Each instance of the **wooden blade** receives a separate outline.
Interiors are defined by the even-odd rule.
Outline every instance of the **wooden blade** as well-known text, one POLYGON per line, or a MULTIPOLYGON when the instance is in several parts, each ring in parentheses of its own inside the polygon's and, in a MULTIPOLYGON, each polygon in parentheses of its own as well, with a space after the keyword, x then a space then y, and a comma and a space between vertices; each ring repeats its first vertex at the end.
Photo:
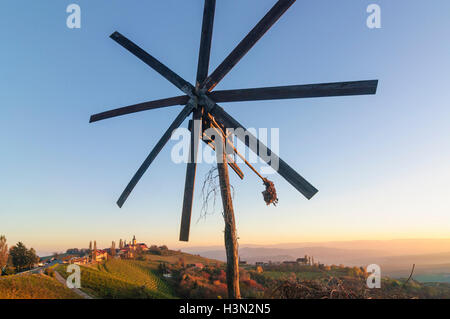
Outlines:
POLYGON ((129 195, 153 161, 171 137, 173 131, 180 126, 185 119, 190 114, 194 107, 194 104, 191 99, 188 103, 179 114, 152 150, 138 170, 133 177, 123 192, 117 202, 118 207, 122 207, 129 195))
POLYGON ((90 123, 106 119, 124 115, 153 109, 171 106, 178 105, 183 105, 187 103, 190 98, 186 95, 180 96, 169 98, 152 101, 119 108, 115 109, 92 115, 90 118, 90 123))
POLYGON ((319 191, 307 181, 286 163, 262 143, 253 135, 247 131, 245 127, 243 126, 219 106, 217 104, 209 110, 214 117, 218 121, 226 127, 236 129, 241 128, 247 133, 246 138, 238 134, 238 138, 243 142, 254 152, 268 164, 270 165, 272 161, 268 161, 260 155, 260 146, 267 149, 267 155, 277 160, 279 165, 278 169, 278 173, 308 199, 310 199, 319 191))
POLYGON ((263 100, 282 99, 305 98, 339 96, 362 95, 375 94, 377 90, 378 80, 371 80, 369 81, 362 81, 344 82, 302 85, 298 85, 274 87, 243 89, 217 91, 211 92, 209 96, 217 103, 222 102, 251 101, 263 100))
POLYGON ((204 81, 208 75, 210 56, 211 45, 213 32, 214 16, 215 12, 216 0, 205 0, 203 18, 201 40, 200 45, 198 65, 197 76, 197 85, 201 85, 204 81))
MULTIPOLYGON (((195 183, 196 161, 197 156, 199 139, 201 138, 201 125, 198 125, 200 129, 195 130, 191 130, 191 139, 190 160, 187 166, 183 204, 182 216, 180 234, 180 241, 188 241, 189 239, 190 224, 195 183)), ((204 81, 207 76, 209 65, 212 36, 216 0, 205 0, 201 40, 200 45, 198 65, 197 76, 197 84, 198 86, 204 81)), ((193 112, 193 121, 202 121, 202 108, 200 107, 193 112)))
POLYGON ((193 96, 193 86, 167 67, 162 63, 152 56, 146 52, 141 48, 118 32, 114 32, 110 37, 149 66, 185 93, 191 97, 193 96))
POLYGON ((258 23, 216 69, 205 81, 202 87, 210 92, 223 78, 240 60, 256 43, 285 12, 296 0, 279 0, 272 8, 258 23))
MULTIPOLYGON (((191 219, 195 182, 195 173, 196 173, 198 146, 201 136, 202 129, 201 125, 195 125, 194 123, 191 133, 189 160, 187 164, 187 169, 186 174, 184 194, 182 210, 182 215, 179 241, 188 241, 189 239, 190 223, 191 219)), ((198 121, 201 123, 202 112, 201 108, 196 108, 193 113, 193 122, 198 121)))

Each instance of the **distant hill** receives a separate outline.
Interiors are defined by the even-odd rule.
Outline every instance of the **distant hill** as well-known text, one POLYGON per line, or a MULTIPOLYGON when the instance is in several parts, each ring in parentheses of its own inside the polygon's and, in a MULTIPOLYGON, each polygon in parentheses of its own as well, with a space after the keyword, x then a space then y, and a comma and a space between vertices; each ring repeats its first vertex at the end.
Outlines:
MULTIPOLYGON (((404 239, 406 240, 362 241, 353 241, 310 243, 296 243, 269 245, 265 246, 241 244, 239 253, 241 258, 249 263, 292 260, 305 255, 313 256, 316 262, 328 264, 343 264, 349 266, 366 266, 370 264, 377 264, 381 266, 384 275, 395 276, 404 276, 410 273, 412 265, 416 264, 415 274, 419 275, 442 274, 450 274, 450 267, 446 267, 450 262, 450 239, 404 239)), ((216 246, 214 247, 194 247, 184 250, 188 252, 200 254, 205 257, 226 261, 224 247, 216 246)))
MULTIPOLYGON (((379 252, 370 250, 357 250, 341 249, 325 247, 306 247, 286 249, 278 248, 259 248, 243 247, 239 249, 240 258, 250 263, 254 263, 258 261, 265 262, 271 261, 275 262, 277 261, 294 260, 305 255, 313 256, 316 262, 319 262, 327 264, 345 264, 351 266, 360 265, 383 254, 379 252)), ((225 250, 206 250, 198 253, 207 258, 212 258, 224 261, 226 260, 225 250)))
MULTIPOLYGON (((414 255, 423 254, 445 253, 450 251, 450 238, 448 239, 406 239, 384 240, 367 240, 345 241, 313 242, 286 243, 280 244, 270 244, 261 245, 240 243, 240 247, 255 248, 291 249, 309 247, 321 247, 350 250, 359 250, 378 251, 381 255, 386 256, 414 255)), ((196 246, 182 249, 185 251, 191 253, 199 253, 207 251, 223 250, 223 246, 196 246)))

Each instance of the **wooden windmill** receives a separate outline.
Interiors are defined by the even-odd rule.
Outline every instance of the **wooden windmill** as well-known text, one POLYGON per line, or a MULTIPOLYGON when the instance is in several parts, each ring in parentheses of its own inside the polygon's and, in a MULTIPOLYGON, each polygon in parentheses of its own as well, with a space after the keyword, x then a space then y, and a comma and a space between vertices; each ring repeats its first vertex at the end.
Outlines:
MULTIPOLYGON (((376 94, 378 80, 271 87, 216 91, 212 90, 296 0, 279 0, 215 70, 208 76, 215 7, 215 0, 205 0, 196 83, 195 85, 190 84, 155 58, 118 32, 112 33, 111 38, 160 74, 183 92, 183 95, 114 109, 91 116, 90 123, 114 117, 152 109, 178 105, 185 105, 181 111, 163 135, 130 181, 117 202, 118 206, 122 206, 131 192, 163 147, 169 140, 173 131, 179 127, 192 112, 192 119, 217 129, 220 134, 225 134, 224 129, 247 129, 216 103, 227 102, 320 97, 376 94)), ((229 298, 240 298, 237 243, 233 209, 230 191, 227 163, 242 178, 240 170, 225 152, 217 152, 218 168, 225 223, 225 242, 227 257, 227 279, 229 298)), ((204 134, 201 125, 191 125, 191 141, 189 161, 187 167, 182 213, 180 240, 188 242, 192 207, 198 145, 204 134)), ((266 156, 261 157, 261 149, 278 163, 277 172, 309 200, 318 191, 313 186, 248 131, 245 137, 237 136, 248 147, 270 165, 271 161, 266 156)), ((217 148, 219 140, 215 139, 213 147, 217 148)), ((221 143, 227 144, 225 135, 221 143)))

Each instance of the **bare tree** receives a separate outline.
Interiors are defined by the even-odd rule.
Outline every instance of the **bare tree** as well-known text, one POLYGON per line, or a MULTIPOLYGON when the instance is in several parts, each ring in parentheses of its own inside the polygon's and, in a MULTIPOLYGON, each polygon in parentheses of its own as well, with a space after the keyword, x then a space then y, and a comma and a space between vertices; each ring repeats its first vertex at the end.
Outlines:
POLYGON ((0 238, 0 275, 7 264, 9 253, 6 237, 3 235, 1 235, 0 238))

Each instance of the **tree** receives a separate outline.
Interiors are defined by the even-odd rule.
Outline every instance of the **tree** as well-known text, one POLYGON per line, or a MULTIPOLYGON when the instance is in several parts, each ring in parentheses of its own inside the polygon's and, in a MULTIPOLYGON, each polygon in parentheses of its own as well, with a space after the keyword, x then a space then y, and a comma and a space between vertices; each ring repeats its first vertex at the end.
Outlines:
POLYGON ((89 250, 91 253, 92 249, 92 241, 90 241, 89 246, 89 250))
POLYGON ((93 249, 92 260, 95 261, 96 261, 97 253, 97 246, 96 241, 94 241, 94 245, 93 249))
POLYGON ((30 248, 27 252, 28 266, 28 268, 32 269, 34 265, 39 262, 39 257, 38 257, 34 248, 30 248))
POLYGON ((156 255, 161 255, 161 252, 160 248, 159 248, 155 245, 151 245, 148 250, 149 252, 150 253, 156 255))
POLYGON ((158 271, 160 274, 164 274, 165 273, 164 269, 164 265, 161 261, 158 266, 158 271))
POLYGON ((136 251, 136 259, 139 260, 145 260, 144 254, 143 250, 141 246, 137 246, 136 251))
POLYGON ((115 243, 113 240, 112 243, 110 251, 110 255, 113 257, 114 257, 116 252, 115 243))
POLYGON ((8 260, 9 253, 8 249, 8 245, 6 243, 6 237, 3 235, 1 235, 0 238, 0 276, 6 267, 8 260))
POLYGON ((122 239, 120 239, 119 244, 119 249, 123 249, 124 247, 124 245, 122 239))
POLYGON ((177 262, 177 266, 178 265, 184 268, 186 266, 185 259, 184 257, 180 257, 177 262))
POLYGON ((33 265, 38 261, 38 257, 37 257, 34 249, 32 247, 29 251, 26 247, 21 241, 15 246, 10 249, 9 255, 10 253, 12 263, 15 268, 17 272, 32 268, 33 265))
POLYGON ((77 248, 70 248, 72 249, 67 249, 66 252, 66 254, 73 255, 78 255, 80 254, 80 250, 77 248))

